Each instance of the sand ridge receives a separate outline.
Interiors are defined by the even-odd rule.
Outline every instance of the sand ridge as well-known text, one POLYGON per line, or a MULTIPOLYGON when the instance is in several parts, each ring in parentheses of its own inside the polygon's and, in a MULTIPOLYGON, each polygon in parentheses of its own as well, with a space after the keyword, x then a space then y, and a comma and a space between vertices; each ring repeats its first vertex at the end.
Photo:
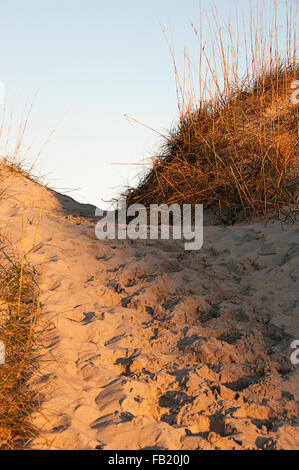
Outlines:
POLYGON ((23 233, 23 250, 30 253, 30 262, 43 272, 41 300, 42 308, 41 324, 52 324, 52 329, 45 336, 39 353, 41 373, 32 378, 30 384, 41 396, 41 407, 32 418, 42 434, 32 442, 32 448, 51 449, 272 449, 299 449, 298 405, 299 401, 299 368, 290 361, 292 339, 299 339, 298 303, 298 223, 281 226, 280 221, 245 223, 229 227, 204 226, 204 244, 202 250, 185 252, 181 241, 138 241, 96 240, 94 210, 91 205, 82 205, 4 168, 9 196, 2 200, 0 210, 1 232, 7 239, 7 249, 19 249, 23 233), (35 248, 30 251, 38 226, 35 248))

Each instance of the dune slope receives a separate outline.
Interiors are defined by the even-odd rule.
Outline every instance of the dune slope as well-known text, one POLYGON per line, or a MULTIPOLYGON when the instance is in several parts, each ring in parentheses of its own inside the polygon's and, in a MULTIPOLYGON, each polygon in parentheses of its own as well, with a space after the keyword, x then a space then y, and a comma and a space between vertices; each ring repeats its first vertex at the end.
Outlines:
POLYGON ((7 190, 0 206, 1 236, 6 237, 5 250, 24 250, 30 258, 30 262, 42 273, 40 326, 51 325, 51 329, 45 334, 38 350, 40 370, 30 381, 30 386, 40 395, 41 405, 32 418, 41 435, 31 443, 34 449, 232 449, 299 449, 298 405, 299 401, 299 366, 291 363, 291 341, 299 338, 298 297, 298 223, 281 226, 280 221, 245 223, 228 227, 204 226, 204 244, 202 250, 185 252, 180 241, 98 241, 95 236, 94 208, 54 192, 6 168, 1 168, 7 190))

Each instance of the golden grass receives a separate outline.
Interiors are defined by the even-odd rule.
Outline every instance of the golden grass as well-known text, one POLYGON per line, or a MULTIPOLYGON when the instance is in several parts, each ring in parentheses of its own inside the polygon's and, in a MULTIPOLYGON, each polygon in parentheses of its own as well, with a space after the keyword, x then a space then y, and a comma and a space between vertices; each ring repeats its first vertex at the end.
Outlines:
MULTIPOLYGON (((298 210, 299 195, 298 191, 299 121, 299 106, 291 102, 292 82, 299 79, 299 66, 296 60, 296 21, 287 24, 286 51, 284 60, 279 59, 277 13, 274 1, 274 31, 270 29, 268 43, 258 22, 251 18, 250 37, 246 52, 247 70, 241 79, 239 71, 239 40, 234 42, 228 26, 229 46, 225 48, 222 29, 215 14, 214 18, 217 32, 211 56, 206 54, 202 36, 192 23, 193 30, 200 43, 200 72, 205 61, 206 71, 200 75, 200 100, 196 102, 194 89, 186 89, 186 69, 182 80, 180 79, 172 46, 170 50, 174 65, 180 114, 178 123, 163 139, 160 152, 152 158, 151 170, 142 174, 138 187, 128 188, 123 194, 127 199, 127 204, 140 203, 147 207, 151 204, 202 204, 213 212, 218 220, 225 223, 233 223, 253 216, 264 216, 274 212, 280 215, 284 214, 293 220, 298 210)), ((188 58, 188 75, 190 74, 190 62, 188 58)))
POLYGON ((38 399, 28 387, 27 382, 37 367, 33 352, 36 342, 36 324, 39 313, 39 299, 38 276, 33 267, 25 263, 25 259, 17 261, 14 255, 8 256, 2 246, 0 261, 0 340, 5 344, 5 363, 0 366, 0 449, 7 449, 24 448, 36 432, 28 416, 38 405, 38 399))
MULTIPOLYGON (((29 258, 22 252, 8 247, 7 238, 3 234, 1 229, 0 240, 0 341, 5 345, 5 363, 0 365, 0 449, 22 449, 29 446, 33 436, 38 434, 30 419, 30 413, 38 407, 38 398, 28 386, 28 379, 39 370, 36 358, 38 337, 41 332, 37 330, 40 306, 39 299, 39 274, 29 262, 29 258)), ((11 112, 6 130, 4 124, 5 108, 3 112, 0 128, 1 156, 0 156, 2 168, 8 168, 10 172, 21 173, 25 178, 36 179, 32 173, 33 166, 26 170, 21 155, 22 143, 31 110, 30 106, 24 124, 20 125, 15 146, 8 152, 8 146, 12 125, 12 114, 11 112)), ((3 204, 10 197, 11 189, 6 179, 7 172, 0 169, 0 200, 3 204)), ((12 225, 9 231, 14 230, 12 225)))

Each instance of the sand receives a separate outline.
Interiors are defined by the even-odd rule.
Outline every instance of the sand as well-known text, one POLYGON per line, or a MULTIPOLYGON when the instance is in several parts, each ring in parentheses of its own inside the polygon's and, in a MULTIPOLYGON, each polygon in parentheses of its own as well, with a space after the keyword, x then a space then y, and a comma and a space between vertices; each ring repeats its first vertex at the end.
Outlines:
POLYGON ((228 227, 204 226, 204 247, 197 251, 184 251, 182 241, 120 240, 96 240, 94 206, 80 204, 1 166, 7 188, 5 199, 1 200, 0 213, 1 235, 6 237, 5 253, 19 252, 22 248, 30 261, 42 274, 40 328, 49 327, 41 338, 37 352, 40 369, 30 380, 29 386, 40 395, 41 406, 31 417, 41 433, 31 444, 33 449, 186 449, 299 449, 299 366, 291 362, 291 342, 299 337, 298 255, 299 223, 282 225, 278 220, 251 222, 228 227))

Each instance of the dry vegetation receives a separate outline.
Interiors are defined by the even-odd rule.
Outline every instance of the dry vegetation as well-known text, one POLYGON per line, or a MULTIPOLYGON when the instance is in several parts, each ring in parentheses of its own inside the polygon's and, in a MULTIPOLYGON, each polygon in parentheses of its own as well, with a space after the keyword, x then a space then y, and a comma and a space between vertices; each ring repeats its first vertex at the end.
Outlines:
POLYGON ((36 368, 33 351, 36 340, 35 327, 39 311, 37 274, 31 266, 25 264, 25 260, 18 260, 14 257, 9 257, 1 244, 0 271, 0 313, 1 317, 0 328, 0 338, 5 346, 5 363, 0 366, 0 449, 24 447, 30 437, 34 436, 34 429, 28 418, 29 413, 37 406, 37 400, 33 393, 27 388, 26 382, 36 368))
MULTIPOLYGON (((200 62, 206 64, 206 71, 200 75, 200 100, 196 103, 194 91, 185 89, 186 75, 180 80, 172 47, 171 52, 173 59, 178 91, 180 116, 178 123, 163 140, 160 152, 153 157, 150 171, 142 175, 137 187, 128 189, 123 195, 127 198, 127 204, 140 203, 147 207, 155 203, 202 204, 213 212, 219 222, 230 223, 246 219, 252 215, 261 216, 274 212, 293 220, 298 210, 298 178, 299 134, 298 128, 299 106, 291 103, 292 82, 299 79, 299 66, 296 60, 296 30, 291 21, 287 27, 287 51, 283 60, 279 58, 279 50, 277 36, 277 12, 274 8, 274 32, 271 28, 267 36, 252 15, 248 50, 246 56, 247 68, 245 75, 240 79, 239 66, 239 41, 235 42, 228 26, 229 48, 226 53, 222 30, 215 15, 217 38, 210 38, 213 45, 211 60, 204 50, 202 37, 192 23, 193 30, 200 43, 201 53, 200 62), (217 60, 220 56, 220 66, 217 60), (222 73, 216 73, 220 68, 222 73)), ((296 12, 289 12, 295 23, 296 12)))
MULTIPOLYGON (((39 315, 39 275, 26 259, 25 253, 19 253, 9 245, 2 226, 0 226, 0 340, 5 346, 5 363, 0 365, 0 449, 15 449, 27 447, 36 432, 29 418, 30 414, 38 405, 38 399, 28 387, 28 380, 37 369, 36 348, 38 334, 36 326, 39 315)), ((29 116, 28 114, 24 123, 20 125, 15 145, 11 152, 7 152, 12 126, 12 115, 10 115, 8 125, 5 127, 5 111, 4 109, 0 129, 1 163, 14 172, 21 173, 28 178, 33 179, 32 168, 25 170, 21 156, 22 143, 29 116)), ((9 196, 10 189, 0 168, 0 203, 5 201, 9 196)))

